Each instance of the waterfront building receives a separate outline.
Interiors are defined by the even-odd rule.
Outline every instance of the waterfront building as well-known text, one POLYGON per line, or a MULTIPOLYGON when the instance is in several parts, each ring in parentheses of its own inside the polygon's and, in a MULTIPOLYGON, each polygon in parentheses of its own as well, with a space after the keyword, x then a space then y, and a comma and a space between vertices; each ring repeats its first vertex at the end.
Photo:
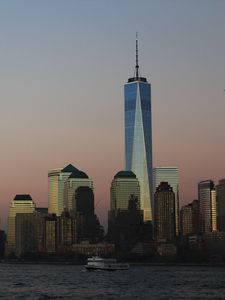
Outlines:
POLYGON ((221 179, 216 187, 216 193, 218 209, 217 210, 218 214, 217 216, 218 226, 218 230, 221 231, 225 231, 225 179, 221 179))
MULTIPOLYGON (((109 211, 108 236, 109 240, 116 244, 116 250, 124 254, 128 254, 136 243, 146 241, 146 236, 145 232, 146 226, 150 229, 148 225, 149 222, 143 223, 143 211, 139 207, 138 200, 135 196, 131 195, 129 200, 127 209, 120 209, 117 211, 109 211)), ((149 230, 147 234, 147 240, 150 240, 151 231, 149 230)))
POLYGON ((17 195, 16 195, 12 202, 10 206, 8 218, 7 231, 7 253, 8 255, 15 252, 16 240, 16 215, 20 213, 28 213, 32 214, 35 210, 35 204, 29 194, 19 194, 17 195))
POLYGON ((152 130, 151 125, 151 85, 147 82, 146 78, 140 76, 138 60, 138 41, 136 37, 136 60, 135 73, 134 77, 128 79, 128 81, 124 86, 125 130, 125 169, 134 172, 139 180, 140 188, 140 198, 141 208, 144 213, 144 221, 152 221, 152 153, 152 130))
POLYGON ((5 255, 5 251, 6 237, 5 231, 1 230, 0 231, 0 259, 3 259, 5 255))
POLYGON ((199 201, 197 200, 193 200, 193 202, 182 207, 180 213, 180 228, 181 234, 183 237, 191 235, 197 235, 199 232, 199 201))
POLYGON ((140 187, 139 182, 135 174, 131 171, 120 171, 115 175, 113 181, 112 179, 110 194, 110 210, 115 212, 116 213, 120 210, 127 210, 128 208, 129 200, 131 196, 136 197, 137 199, 137 205, 139 210, 140 208, 140 187))
POLYGON ((93 191, 90 187, 86 186, 81 186, 76 189, 75 198, 75 214, 77 229, 77 238, 78 242, 82 241, 87 240, 93 243, 93 242, 97 242, 102 239, 103 233, 103 229, 95 213, 94 208, 94 195, 93 191))
POLYGON ((153 168, 153 192, 155 193, 157 188, 161 182, 168 182, 168 183, 172 188, 175 195, 175 206, 176 226, 176 234, 178 237, 179 233, 179 172, 177 167, 160 167, 158 166, 153 168))
POLYGON ((111 256, 115 256, 115 246, 116 245, 105 242, 95 243, 89 243, 89 241, 83 241, 83 242, 75 244, 73 244, 72 248, 72 252, 76 254, 77 255, 88 256, 86 257, 96 256, 96 252, 99 256, 107 257, 111 256))
POLYGON ((64 185, 66 181, 73 172, 76 173, 80 171, 74 167, 74 166, 70 164, 65 167, 66 168, 61 168, 49 171, 48 174, 48 205, 49 213, 51 214, 55 214, 58 216, 60 216, 64 210, 65 206, 64 199, 64 185))
POLYGON ((157 188, 154 197, 154 226, 155 238, 158 240, 174 241, 176 235, 175 224, 175 195, 171 186, 166 182, 161 182, 159 186, 157 188))
POLYGON ((70 251, 73 244, 77 242, 77 232, 76 221, 74 217, 68 212, 66 211, 62 213, 60 217, 57 217, 58 226, 57 238, 57 242, 58 244, 57 249, 62 252, 70 251))
POLYGON ((89 178, 86 173, 77 169, 76 170, 72 172, 64 184, 64 203, 66 210, 67 210, 71 213, 76 213, 76 209, 75 204, 76 203, 75 198, 76 192, 79 187, 86 187, 91 188, 93 195, 93 183, 92 179, 89 178))
POLYGON ((205 181, 201 181, 198 185, 198 197, 199 203, 200 225, 200 232, 202 233, 206 233, 211 232, 217 230, 217 221, 216 200, 216 195, 215 188, 214 184, 212 180, 207 180, 205 181))
POLYGON ((44 251, 44 234, 45 222, 45 218, 48 214, 46 208, 38 208, 32 213, 21 213, 16 215, 16 254, 19 258, 21 254, 26 255, 31 253, 40 252, 44 251))
POLYGON ((52 214, 45 218, 45 229, 44 234, 45 242, 44 240, 45 248, 45 252, 52 253, 56 252, 58 249, 58 236, 59 232, 57 224, 57 216, 54 214, 52 214))

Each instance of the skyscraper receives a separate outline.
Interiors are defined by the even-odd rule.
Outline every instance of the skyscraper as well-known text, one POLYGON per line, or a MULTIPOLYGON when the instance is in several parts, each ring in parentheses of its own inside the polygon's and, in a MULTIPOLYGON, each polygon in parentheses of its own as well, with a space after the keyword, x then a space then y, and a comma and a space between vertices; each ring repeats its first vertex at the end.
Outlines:
POLYGON ((216 204, 216 197, 215 188, 214 184, 212 180, 207 180, 205 181, 201 181, 198 185, 199 210, 200 216, 200 229, 201 233, 208 233, 217 230, 217 225, 216 204))
POLYGON ((182 236, 184 237, 190 235, 197 235, 199 232, 199 201, 197 200, 193 200, 193 202, 186 205, 181 208, 180 213, 180 231, 182 236))
POLYGON ((218 208, 218 218, 217 216, 218 224, 218 230, 221 231, 225 231, 225 179, 221 179, 216 187, 216 193, 218 208))
POLYGON ((154 167, 153 170, 153 193, 155 193, 157 188, 161 182, 168 182, 169 184, 172 188, 174 193, 175 193, 175 205, 176 225, 176 235, 180 234, 179 233, 179 179, 178 168, 176 167, 154 167))
POLYGON ((20 195, 16 195, 11 204, 9 211, 8 221, 7 228, 7 243, 8 241, 7 248, 7 253, 9 254, 13 252, 15 252, 16 240, 16 215, 20 213, 30 213, 32 214, 35 210, 35 204, 29 194, 18 194, 20 195))
POLYGON ((48 203, 49 213, 55 214, 58 216, 60 216, 64 210, 65 203, 64 202, 64 185, 66 181, 73 172, 77 174, 77 173, 81 172, 72 165, 70 164, 65 167, 66 168, 52 170, 48 172, 48 203))
POLYGON ((164 239, 168 241, 173 241, 175 238, 175 233, 176 235, 175 228, 175 195, 171 186, 166 182, 161 182, 159 186, 158 186, 154 195, 154 222, 155 236, 157 240, 164 239))
POLYGON ((75 200, 76 192, 79 187, 88 187, 92 189, 93 192, 93 183, 92 179, 89 178, 86 173, 77 169, 76 171, 73 171, 64 184, 64 204, 67 210, 71 213, 71 212, 75 213, 76 202, 75 200))
POLYGON ((140 209, 140 187, 138 179, 137 179, 135 174, 131 171, 119 171, 114 177, 111 184, 111 200, 110 205, 111 211, 114 211, 115 213, 120 210, 128 210, 129 199, 130 199, 132 195, 133 197, 137 198, 138 209, 140 209))
POLYGON ((129 78, 124 87, 125 113, 125 169, 133 171, 136 175, 140 184, 140 194, 141 208, 144 212, 144 221, 152 220, 152 176, 152 140, 151 117, 151 86, 144 77, 140 77, 138 61, 138 41, 136 37, 136 59, 135 74, 133 78, 129 78))

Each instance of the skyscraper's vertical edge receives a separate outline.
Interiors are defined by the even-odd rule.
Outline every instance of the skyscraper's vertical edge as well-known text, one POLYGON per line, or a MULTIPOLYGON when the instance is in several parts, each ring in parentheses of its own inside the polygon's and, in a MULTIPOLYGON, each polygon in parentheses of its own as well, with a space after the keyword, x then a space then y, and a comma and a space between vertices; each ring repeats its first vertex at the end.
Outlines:
POLYGON ((137 39, 136 42, 136 66, 135 77, 129 78, 124 87, 125 131, 125 169, 133 171, 136 175, 140 183, 141 208, 144 212, 144 220, 147 221, 152 220, 152 145, 151 110, 151 85, 147 82, 146 78, 140 77, 139 74, 137 39))

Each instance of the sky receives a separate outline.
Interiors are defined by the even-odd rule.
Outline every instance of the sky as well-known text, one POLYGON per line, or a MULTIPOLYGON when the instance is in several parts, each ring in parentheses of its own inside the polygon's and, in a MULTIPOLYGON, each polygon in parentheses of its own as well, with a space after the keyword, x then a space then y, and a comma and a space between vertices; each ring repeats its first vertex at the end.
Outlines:
POLYGON ((217 183, 219 179, 225 178, 225 6, 225 0, 65 0, 1 0, 0 5, 0 156, 1 175, 0 186, 0 213, 2 228, 5 228, 6 221, 10 204, 16 194, 29 193, 38 207, 48 206, 48 170, 63 167, 70 163, 88 174, 94 181, 96 209, 102 223, 106 224, 110 198, 110 186, 114 175, 124 168, 124 135, 123 86, 129 77, 133 76, 135 63, 135 36, 137 31, 139 38, 139 62, 141 74, 151 83, 152 91, 153 159, 154 166, 178 166, 180 176, 180 205, 186 204, 197 197, 197 183, 202 180, 211 179, 217 183))

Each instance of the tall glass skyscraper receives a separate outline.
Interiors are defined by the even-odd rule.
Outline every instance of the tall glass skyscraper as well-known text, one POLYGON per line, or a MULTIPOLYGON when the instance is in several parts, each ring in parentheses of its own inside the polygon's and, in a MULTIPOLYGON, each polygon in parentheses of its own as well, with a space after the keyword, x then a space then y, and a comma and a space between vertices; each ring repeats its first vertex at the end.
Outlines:
POLYGON ((139 77, 138 52, 138 41, 136 37, 136 59, 135 74, 133 78, 129 78, 124 87, 125 111, 125 169, 135 173, 140 183, 140 194, 141 208, 144 212, 144 220, 147 221, 152 220, 152 142, 151 115, 151 86, 144 77, 139 77))

